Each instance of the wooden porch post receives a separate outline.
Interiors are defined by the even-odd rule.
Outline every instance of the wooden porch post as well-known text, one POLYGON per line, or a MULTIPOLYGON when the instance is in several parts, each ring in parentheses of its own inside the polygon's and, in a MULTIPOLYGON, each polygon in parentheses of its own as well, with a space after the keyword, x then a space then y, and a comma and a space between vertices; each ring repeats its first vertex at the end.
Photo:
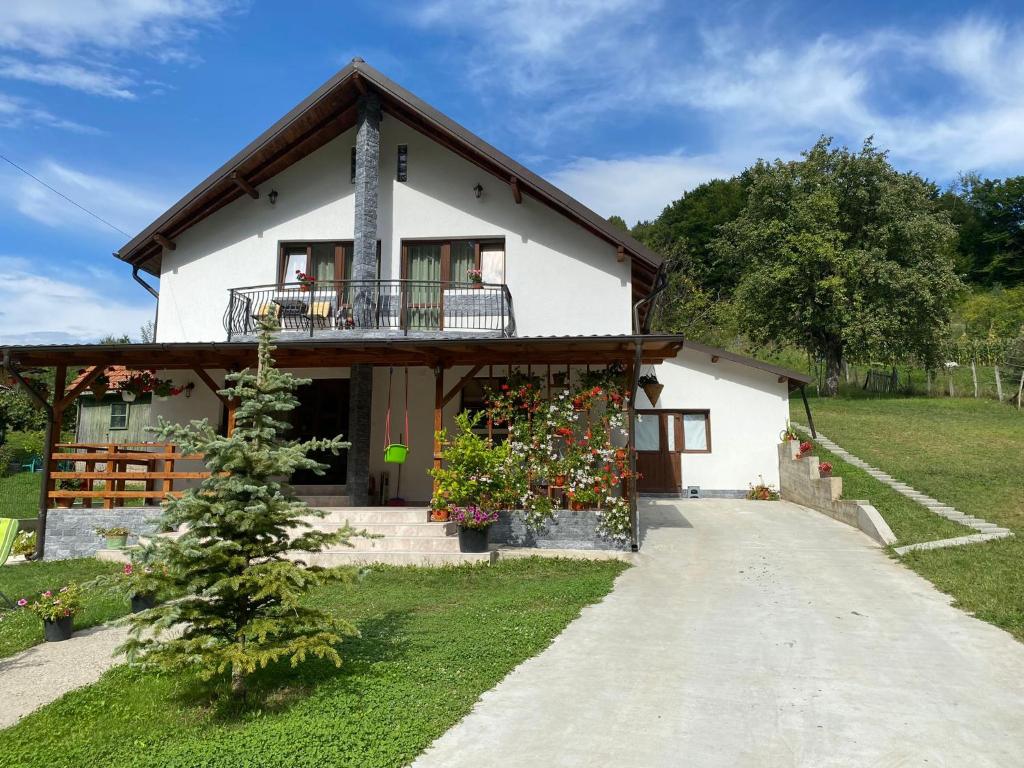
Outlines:
POLYGON ((636 474, 637 470, 637 463, 635 437, 635 425, 636 415, 635 402, 639 387, 638 380, 642 364, 642 342, 637 338, 634 359, 632 363, 627 365, 627 374, 629 385, 629 401, 627 411, 627 451, 630 473, 628 488, 631 522, 631 547, 632 551, 638 551, 640 538, 639 521, 638 486, 636 474))
POLYGON ((66 365, 57 365, 55 372, 53 404, 46 404, 47 419, 44 443, 43 470, 40 486, 39 508, 37 517, 36 546, 35 558, 42 561, 45 544, 47 514, 50 501, 49 492, 54 489, 55 482, 50 478, 54 467, 52 455, 59 440, 63 417, 62 401, 64 396, 67 369, 66 365))

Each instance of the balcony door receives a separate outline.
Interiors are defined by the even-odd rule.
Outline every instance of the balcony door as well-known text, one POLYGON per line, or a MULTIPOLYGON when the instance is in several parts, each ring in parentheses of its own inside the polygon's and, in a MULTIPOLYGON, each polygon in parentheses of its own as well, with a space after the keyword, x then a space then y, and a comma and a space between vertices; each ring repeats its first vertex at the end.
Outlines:
POLYGON ((467 288, 471 282, 469 271, 485 268, 487 281, 504 282, 504 242, 499 240, 485 241, 467 239, 463 240, 402 241, 402 276, 406 283, 406 316, 409 329, 444 329, 444 292, 460 287, 467 288))

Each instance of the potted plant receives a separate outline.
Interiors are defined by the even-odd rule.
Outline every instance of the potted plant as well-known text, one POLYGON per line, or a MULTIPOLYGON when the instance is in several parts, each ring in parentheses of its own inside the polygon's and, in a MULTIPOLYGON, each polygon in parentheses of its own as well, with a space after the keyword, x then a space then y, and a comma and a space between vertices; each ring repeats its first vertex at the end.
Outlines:
POLYGON ((89 388, 96 400, 103 400, 109 389, 109 378, 105 373, 101 373, 93 379, 89 386, 89 388))
POLYGON ((482 277, 482 270, 478 268, 469 268, 466 273, 468 281, 474 285, 482 285, 483 280, 482 277))
POLYGON ((750 484, 749 489, 746 495, 746 499, 750 500, 771 501, 778 500, 780 496, 779 492, 770 484, 766 484, 760 475, 758 484, 750 484))
POLYGON ((791 442, 799 439, 799 436, 795 430, 787 420, 786 428, 780 433, 780 440, 783 442, 791 442))
POLYGON ((833 465, 829 462, 825 461, 818 464, 819 472, 820 477, 832 477, 833 465))
POLYGON ((654 373, 640 375, 638 379, 638 383, 645 393, 652 406, 656 405, 664 386, 658 380, 654 373))
POLYGON ((796 458, 799 459, 806 455, 810 453, 814 450, 814 444, 810 441, 805 441, 800 443, 798 452, 796 458))
POLYGON ((434 522, 448 522, 450 515, 448 508, 435 508, 431 510, 430 519, 434 522))
POLYGON ((122 383, 121 388, 121 392, 122 400, 129 403, 134 402, 138 396, 150 390, 152 386, 153 379, 148 372, 142 372, 140 373, 135 373, 122 383))
MULTIPOLYGON (((84 486, 84 482, 80 479, 62 479, 57 482, 57 488, 61 490, 81 490, 84 486)), ((73 496, 68 498, 61 498, 57 500, 60 507, 65 508, 71 508, 76 500, 73 496)))
POLYGON ((138 613, 154 607, 157 603, 157 595, 159 588, 159 582, 153 575, 153 570, 151 566, 143 564, 137 557, 133 556, 132 561, 124 564, 121 576, 121 589, 128 597, 132 613, 138 613))
POLYGON ((36 547, 36 533, 33 531, 21 531, 12 546, 12 554, 24 557, 27 561, 34 558, 36 547))
POLYGON ((309 292, 315 284, 315 278, 312 276, 300 270, 295 270, 296 282, 299 282, 300 291, 305 292, 309 292))
POLYGON ((153 378, 151 387, 154 397, 157 401, 166 401, 171 397, 179 395, 185 389, 182 387, 175 386, 172 380, 168 379, 153 378))
POLYGON ((96 534, 105 539, 105 548, 108 549, 120 550, 125 548, 130 530, 124 527, 118 527, 102 528, 96 528, 96 534))
POLYGON ((32 604, 23 598, 17 602, 20 607, 26 607, 42 619, 44 627, 44 637, 47 642, 57 642, 69 639, 73 631, 73 617, 81 608, 81 595, 78 585, 71 583, 56 592, 45 590, 32 604))
POLYGON ((489 512, 474 504, 463 507, 454 507, 451 511, 451 520, 458 524, 458 531, 460 551, 464 552, 479 553, 487 551, 488 530, 491 525, 497 521, 499 516, 496 511, 489 512))
POLYGON ((551 377, 552 385, 556 388, 561 389, 565 387, 568 380, 568 371, 564 372, 559 372, 553 373, 551 377))

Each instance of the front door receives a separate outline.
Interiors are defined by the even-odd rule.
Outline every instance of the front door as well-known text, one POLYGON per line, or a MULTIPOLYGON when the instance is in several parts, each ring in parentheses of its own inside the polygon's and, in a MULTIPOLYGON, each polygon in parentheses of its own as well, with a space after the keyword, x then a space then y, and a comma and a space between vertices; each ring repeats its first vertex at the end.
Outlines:
MULTIPOLYGON (((297 393, 301 404, 291 413, 292 435, 295 439, 330 438, 340 435, 348 436, 349 384, 348 379, 318 379, 300 388, 297 393)), ((297 471, 290 481, 295 485, 343 485, 346 480, 347 452, 343 451, 336 456, 328 452, 313 452, 308 455, 327 466, 324 475, 317 475, 310 471, 297 471)))
POLYGON ((637 454, 637 470, 640 474, 637 487, 641 493, 676 493, 681 491, 682 416, 679 412, 659 411, 636 411, 635 442, 637 454))

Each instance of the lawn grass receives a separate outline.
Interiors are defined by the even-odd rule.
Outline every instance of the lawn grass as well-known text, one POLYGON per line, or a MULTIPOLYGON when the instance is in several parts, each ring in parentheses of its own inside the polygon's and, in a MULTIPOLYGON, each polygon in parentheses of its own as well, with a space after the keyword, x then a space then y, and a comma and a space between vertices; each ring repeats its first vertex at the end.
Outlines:
MULTIPOLYGON (((56 590, 70 582, 84 583, 101 574, 115 572, 121 566, 88 558, 67 560, 7 564, 0 569, 0 591, 15 601, 22 597, 31 600, 47 589, 56 590)), ((41 621, 32 613, 22 608, 8 611, 0 610, 0 659, 9 656, 43 641, 41 621)), ((96 591, 86 592, 84 608, 74 619, 75 629, 83 629, 125 614, 129 608, 127 601, 96 591)))
MULTIPOLYGON (((1024 482, 1021 475, 1024 452, 1024 415, 1005 404, 973 399, 893 398, 889 399, 814 399, 811 403, 817 429, 844 448, 902 481, 964 512, 1006 526, 1017 533, 1013 538, 963 547, 913 552, 903 556, 901 561, 954 597, 956 605, 1024 639, 1024 482)), ((805 422, 801 403, 792 403, 792 420, 805 422)), ((882 492, 867 490, 865 496, 875 502, 882 492)), ((898 530, 881 505, 876 505, 899 536, 898 530)))
POLYGON ((363 636, 344 643, 342 668, 314 661, 293 669, 283 665, 268 669, 258 677, 256 702, 240 712, 222 701, 206 702, 196 681, 190 678, 142 673, 122 666, 110 671, 96 684, 69 694, 0 734, 0 766, 52 768, 92 765, 228 768, 270 766, 308 767, 405 765, 468 712, 481 693, 493 687, 516 665, 541 651, 586 605, 602 599, 626 565, 617 562, 539 559, 505 561, 494 566, 433 569, 379 568, 353 587, 333 584, 314 595, 318 605, 356 623, 363 636))
POLYGON ((833 473, 843 479, 843 499, 859 500, 868 499, 878 510, 898 539, 897 545, 901 545, 974 534, 974 530, 936 515, 920 504, 904 496, 870 475, 865 471, 848 463, 817 443, 813 453, 822 461, 829 461, 833 466, 833 473))
POLYGON ((0 517, 9 518, 34 518, 38 515, 40 485, 42 473, 21 472, 5 477, 0 477, 0 517))

